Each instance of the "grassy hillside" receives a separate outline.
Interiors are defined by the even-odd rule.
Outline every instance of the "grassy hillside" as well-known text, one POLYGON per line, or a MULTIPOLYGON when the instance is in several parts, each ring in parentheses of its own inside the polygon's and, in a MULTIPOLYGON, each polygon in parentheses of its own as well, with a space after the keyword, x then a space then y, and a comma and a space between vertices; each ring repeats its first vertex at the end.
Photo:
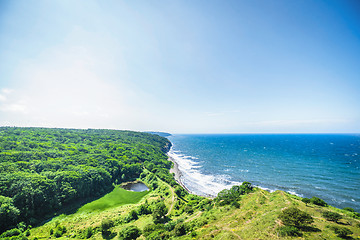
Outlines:
MULTIPOLYGON (((138 239, 261 239, 292 239, 296 237, 280 236, 278 230, 283 224, 279 218, 280 213, 285 209, 293 206, 313 216, 314 222, 305 228, 300 230, 301 235, 295 239, 360 239, 360 220, 352 217, 350 212, 330 207, 324 207, 311 204, 306 204, 298 197, 281 191, 277 191, 272 193, 256 188, 250 193, 243 195, 236 201, 240 205, 228 204, 222 205, 214 199, 206 199, 188 194, 180 196, 175 193, 175 189, 162 180, 157 179, 158 187, 145 195, 138 203, 123 205, 96 212, 79 211, 74 214, 60 216, 43 225, 30 230, 30 239, 36 237, 40 239, 56 239, 55 234, 50 235, 51 229, 55 230, 59 226, 64 226, 67 230, 59 239, 85 239, 89 228, 93 234, 87 236, 92 239, 119 239, 123 231, 129 226, 135 226, 142 232, 138 239), (133 210, 139 211, 140 206, 145 205, 153 207, 160 201, 164 202, 167 208, 166 215, 161 223, 155 225, 153 214, 138 215, 137 219, 127 219, 133 210), (342 218, 338 223, 326 220, 321 213, 328 210, 341 214, 342 218), (351 237, 343 238, 338 237, 331 226, 345 227, 352 231, 351 237), (112 223, 107 234, 103 235, 102 224, 108 220, 112 223)), ((105 200, 107 196, 98 200, 90 204, 105 200)), ((142 178, 145 183, 150 184, 147 178, 142 178)))

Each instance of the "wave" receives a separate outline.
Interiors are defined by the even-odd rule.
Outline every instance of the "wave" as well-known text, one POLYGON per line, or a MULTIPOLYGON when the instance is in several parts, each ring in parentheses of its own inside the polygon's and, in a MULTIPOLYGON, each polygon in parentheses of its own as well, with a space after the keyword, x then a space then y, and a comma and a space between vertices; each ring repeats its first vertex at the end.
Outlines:
POLYGON ((201 170, 204 166, 200 165, 202 162, 193 161, 199 159, 192 156, 187 156, 183 154, 179 151, 174 151, 171 149, 168 154, 178 165, 179 171, 182 173, 180 178, 183 184, 193 193, 198 195, 215 197, 221 190, 226 189, 230 189, 233 185, 237 185, 242 184, 239 182, 231 181, 230 176, 226 175, 212 175, 204 174, 201 170))
MULTIPOLYGON (((216 197, 219 192, 225 189, 229 189, 235 185, 241 185, 243 182, 233 181, 229 175, 211 175, 203 173, 201 170, 204 166, 201 165, 202 161, 201 162, 193 161, 199 158, 182 154, 181 151, 171 149, 168 154, 177 164, 181 175, 180 180, 186 187, 190 192, 198 195, 205 196, 216 197)), ((286 189, 274 187, 266 187, 259 185, 254 185, 254 186, 269 192, 273 192, 277 190, 283 190, 289 193, 297 196, 302 197, 303 195, 298 193, 293 190, 286 189)), ((241 169, 240 172, 249 172, 249 169, 241 169)))

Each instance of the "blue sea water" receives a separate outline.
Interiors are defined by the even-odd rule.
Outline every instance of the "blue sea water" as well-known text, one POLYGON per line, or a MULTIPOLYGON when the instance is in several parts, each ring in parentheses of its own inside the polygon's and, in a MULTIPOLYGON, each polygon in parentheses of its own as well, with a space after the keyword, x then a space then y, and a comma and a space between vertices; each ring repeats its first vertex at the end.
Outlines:
POLYGON ((244 134, 234 135, 175 135, 168 137, 173 146, 168 154, 177 162, 182 173, 181 180, 188 189, 195 194, 216 196, 218 192, 225 188, 229 188, 233 185, 246 181, 269 191, 282 190, 304 197, 318 196, 329 204, 340 208, 351 207, 360 212, 360 134, 244 134))

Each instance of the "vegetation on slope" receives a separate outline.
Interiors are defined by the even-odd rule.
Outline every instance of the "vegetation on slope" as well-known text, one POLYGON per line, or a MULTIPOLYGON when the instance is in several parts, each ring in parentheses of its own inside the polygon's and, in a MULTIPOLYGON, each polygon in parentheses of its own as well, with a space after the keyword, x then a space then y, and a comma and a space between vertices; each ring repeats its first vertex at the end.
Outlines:
MULTIPOLYGON (((350 209, 341 210, 329 206, 319 198, 305 199, 280 191, 271 193, 254 187, 249 183, 245 182, 240 186, 235 186, 228 190, 221 191, 216 199, 211 199, 190 194, 178 185, 168 171, 170 164, 163 152, 169 144, 166 139, 156 137, 148 142, 144 140, 134 141, 141 145, 145 144, 150 149, 154 149, 153 153, 143 152, 146 157, 136 162, 128 161, 130 155, 126 157, 126 161, 116 155, 112 156, 108 149, 102 151, 104 155, 110 154, 111 158, 120 163, 132 165, 141 163, 140 171, 128 178, 111 178, 109 185, 114 191, 82 207, 56 217, 45 223, 33 228, 29 226, 27 222, 17 224, 16 228, 6 231, 0 236, 4 239, 139 239, 147 240, 162 239, 289 239, 296 237, 300 239, 359 239, 360 233, 360 227, 359 214, 350 209), (116 186, 119 182, 137 178, 151 188, 149 192, 136 193, 121 189, 116 186), (158 145, 151 141, 158 141, 158 145)), ((20 210, 11 196, 2 196, 0 200, 5 203, 0 208, 20 214, 20 210)), ((108 168, 107 161, 103 161, 98 167, 109 173, 116 172, 117 168, 108 168)), ((114 134, 134 134, 140 138, 150 136, 131 132, 118 132, 114 134)), ((90 130, 66 130, 80 135, 90 130)), ((137 148, 133 141, 127 147, 128 152, 134 151, 133 147, 137 148)), ((60 157, 49 161, 54 164, 65 159, 60 157)), ((119 138, 114 144, 119 145, 125 144, 119 138)), ((69 206, 80 206, 74 199, 69 206)), ((42 129, 42 131, 59 131, 57 130, 42 129)), ((61 167, 66 168, 64 161, 61 167)), ((76 157, 81 158, 80 152, 76 157)), ((45 163, 51 159, 44 159, 45 163)), ((96 144, 102 145, 101 141, 96 144)))
POLYGON ((21 222, 32 225, 36 224, 57 211, 80 200, 102 196, 113 189, 113 185, 138 178, 144 168, 155 169, 162 169, 163 178, 171 179, 171 175, 166 171, 171 165, 165 154, 171 143, 166 139, 156 135, 127 131, 103 130, 48 129, 44 128, 23 128, 1 127, 0 132, 0 233, 15 226, 21 222))

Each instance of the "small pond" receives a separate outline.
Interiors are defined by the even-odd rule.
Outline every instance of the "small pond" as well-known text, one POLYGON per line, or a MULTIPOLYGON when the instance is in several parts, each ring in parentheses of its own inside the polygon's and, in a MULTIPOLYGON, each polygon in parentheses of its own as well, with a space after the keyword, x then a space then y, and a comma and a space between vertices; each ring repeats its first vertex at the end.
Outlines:
POLYGON ((141 192, 149 190, 149 189, 144 183, 140 182, 130 182, 132 183, 127 183, 122 186, 122 188, 123 188, 127 190, 138 192, 141 192))

